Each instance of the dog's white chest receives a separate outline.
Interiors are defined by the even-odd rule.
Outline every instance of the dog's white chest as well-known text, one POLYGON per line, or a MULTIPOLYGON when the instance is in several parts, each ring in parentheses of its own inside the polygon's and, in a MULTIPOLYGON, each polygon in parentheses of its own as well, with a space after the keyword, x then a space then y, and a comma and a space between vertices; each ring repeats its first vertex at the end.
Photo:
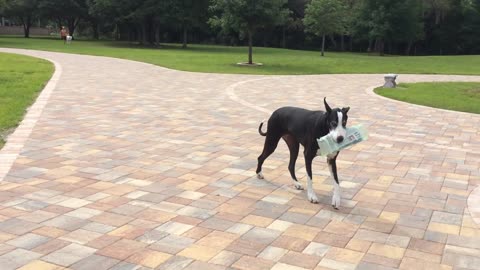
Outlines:
MULTIPOLYGON (((336 152, 334 152, 328 155, 327 156, 328 159, 332 159, 336 157, 338 155, 338 151, 336 152)), ((317 152, 319 151, 318 149, 317 152)))

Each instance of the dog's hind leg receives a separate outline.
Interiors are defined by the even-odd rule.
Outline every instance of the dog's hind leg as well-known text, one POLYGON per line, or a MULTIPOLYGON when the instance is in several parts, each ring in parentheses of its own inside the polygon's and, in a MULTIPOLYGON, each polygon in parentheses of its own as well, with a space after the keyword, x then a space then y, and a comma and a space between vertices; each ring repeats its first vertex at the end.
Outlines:
POLYGON ((340 208, 341 200, 341 191, 338 178, 337 172, 336 159, 338 155, 338 152, 328 156, 327 159, 328 165, 332 176, 334 180, 334 186, 332 200, 332 206, 336 209, 340 208))
POLYGON ((258 157, 258 163, 256 172, 259 179, 263 179, 264 177, 262 173, 262 166, 264 162, 275 150, 281 137, 281 135, 277 133, 273 132, 270 132, 270 129, 266 136, 264 147, 262 154, 258 157))
POLYGON ((290 159, 288 168, 292 178, 295 188, 299 190, 303 190, 303 187, 298 181, 295 174, 295 165, 299 150, 299 143, 295 138, 294 136, 290 135, 287 134, 282 137, 284 139, 288 146, 290 154, 290 159))
POLYGON ((310 153, 311 152, 306 150, 304 154, 305 156, 305 162, 307 174, 307 192, 308 200, 312 203, 318 203, 319 201, 313 189, 312 178, 312 162, 316 154, 310 153))

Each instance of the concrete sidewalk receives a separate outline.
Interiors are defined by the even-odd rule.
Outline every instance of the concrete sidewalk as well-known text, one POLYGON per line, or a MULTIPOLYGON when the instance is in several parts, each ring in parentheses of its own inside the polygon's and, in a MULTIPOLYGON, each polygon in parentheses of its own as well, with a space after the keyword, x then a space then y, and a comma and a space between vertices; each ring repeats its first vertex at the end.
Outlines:
MULTIPOLYGON (((54 60, 61 69, 57 84, 28 117, 29 123, 4 148, 17 150, 1 158, 12 158, 12 166, 0 184, 0 269, 9 269, 197 269, 462 269, 480 269, 480 228, 473 219, 480 216, 480 195, 470 197, 470 212, 466 200, 480 182, 480 115, 452 112, 391 101, 371 94, 368 89, 383 82, 383 75, 260 76, 192 73, 171 70, 143 63, 110 58, 24 50, 0 49, 4 52, 14 52, 54 60), (264 164, 265 181, 255 178, 256 159, 263 147, 263 138, 257 134, 258 123, 279 106, 289 105, 323 110, 324 95, 332 107, 350 106, 349 125, 362 123, 370 127, 371 139, 341 153, 338 162, 342 191, 342 207, 336 212, 330 205, 332 183, 325 160, 319 157, 314 162, 314 187, 321 202, 313 205, 306 200, 306 192, 294 190, 289 176, 287 147, 283 142, 264 164)), ((434 81, 480 81, 479 76, 399 75, 399 82, 434 81)), ((303 184, 306 179, 302 156, 297 160, 297 174, 303 184)))

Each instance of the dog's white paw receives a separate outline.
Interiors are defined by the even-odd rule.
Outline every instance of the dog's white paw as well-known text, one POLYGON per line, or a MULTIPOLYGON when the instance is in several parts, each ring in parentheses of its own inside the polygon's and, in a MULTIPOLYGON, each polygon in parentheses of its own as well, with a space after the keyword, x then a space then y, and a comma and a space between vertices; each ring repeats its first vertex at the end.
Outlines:
POLYGON ((257 178, 260 179, 264 179, 264 174, 263 176, 262 172, 258 172, 260 173, 257 173, 257 178))
POLYGON ((341 200, 341 189, 338 183, 335 182, 333 187, 332 204, 333 208, 338 210, 340 206, 341 200))
POLYGON ((333 208, 338 210, 340 206, 341 202, 341 198, 340 193, 339 191, 335 190, 333 195, 332 198, 332 206, 333 208))
POLYGON ((294 185, 297 190, 303 190, 304 189, 302 185, 297 181, 293 180, 294 185))
POLYGON ((315 192, 311 191, 313 192, 307 192, 308 200, 312 203, 316 204, 320 202, 319 201, 315 192))

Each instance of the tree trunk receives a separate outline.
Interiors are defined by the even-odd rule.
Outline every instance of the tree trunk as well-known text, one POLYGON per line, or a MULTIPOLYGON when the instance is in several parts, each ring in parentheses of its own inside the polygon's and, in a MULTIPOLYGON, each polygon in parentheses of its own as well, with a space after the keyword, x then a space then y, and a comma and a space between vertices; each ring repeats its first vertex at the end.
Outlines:
POLYGON ((329 35, 329 38, 332 44, 334 49, 336 50, 337 48, 337 43, 333 35, 329 35))
POLYGON ((252 35, 252 31, 250 30, 248 30, 248 41, 249 49, 248 62, 249 64, 253 64, 252 53, 253 55, 252 48, 253 44, 252 35))
POLYGON ((28 25, 24 25, 24 36, 25 38, 29 38, 30 36, 30 25, 26 24, 28 25))
POLYGON ((74 19, 72 20, 73 19, 68 19, 68 23, 67 21, 69 31, 69 35, 73 37, 73 36, 75 29, 74 19))
POLYGON ((23 24, 24 32, 24 36, 25 38, 29 38, 30 36, 30 28, 32 23, 31 21, 31 17, 29 16, 28 15, 25 19, 21 18, 22 24, 23 24))
POLYGON ((99 26, 97 22, 95 21, 94 20, 91 24, 93 36, 94 39, 97 40, 99 39, 99 26))
POLYGON ((134 35, 134 28, 133 30, 131 26, 127 26, 128 28, 128 40, 129 42, 133 42, 135 38, 134 35))
POLYGON ((137 43, 142 44, 143 41, 142 26, 141 24, 137 26, 135 30, 135 39, 139 42, 137 43))
POLYGON ((353 37, 352 34, 349 38, 349 51, 351 51, 352 53, 353 49, 353 37))
POLYGON ((413 43, 412 40, 409 40, 405 53, 405 55, 408 55, 406 56, 410 55, 411 48, 413 43))
POLYGON ((342 33, 341 38, 341 46, 340 44, 341 48, 340 47, 341 51, 345 51, 345 43, 344 36, 342 33))
POLYGON ((372 41, 370 38, 369 41, 367 51, 368 52, 370 53, 372 50, 372 41))
POLYGON ((325 35, 323 35, 322 38, 322 42, 321 55, 323 58, 324 54, 325 42, 325 35))
POLYGON ((380 56, 384 56, 384 43, 383 39, 380 39, 378 42, 378 50, 380 54, 380 56))
POLYGON ((74 27, 76 30, 76 28, 80 22, 80 18, 76 18, 74 21, 74 27))
POLYGON ((160 27, 157 25, 155 28, 155 44, 156 46, 160 46, 160 27))
POLYGON ((74 39, 74 32, 80 20, 79 18, 69 18, 67 21, 69 31, 69 35, 73 37, 71 38, 74 39))
POLYGON ((435 25, 436 25, 440 24, 441 16, 440 12, 437 11, 435 14, 435 25))
MULTIPOLYGON (((119 40, 120 38, 120 32, 118 24, 115 24, 113 33, 114 39, 115 40, 119 40)), ((128 40, 130 41, 131 39, 130 34, 131 36, 131 31, 129 27, 128 34, 128 40)))
POLYGON ((183 27, 183 41, 182 48, 187 48, 187 42, 188 34, 186 25, 184 22, 183 27))
POLYGON ((155 26, 152 18, 149 18, 147 22, 147 28, 148 36, 147 34, 148 42, 148 43, 154 45, 155 33, 155 26))
POLYGON ((147 43, 147 26, 145 21, 143 21, 141 27, 141 43, 142 45, 146 45, 147 43))
POLYGON ((286 28, 284 25, 282 28, 282 48, 286 48, 286 28))

